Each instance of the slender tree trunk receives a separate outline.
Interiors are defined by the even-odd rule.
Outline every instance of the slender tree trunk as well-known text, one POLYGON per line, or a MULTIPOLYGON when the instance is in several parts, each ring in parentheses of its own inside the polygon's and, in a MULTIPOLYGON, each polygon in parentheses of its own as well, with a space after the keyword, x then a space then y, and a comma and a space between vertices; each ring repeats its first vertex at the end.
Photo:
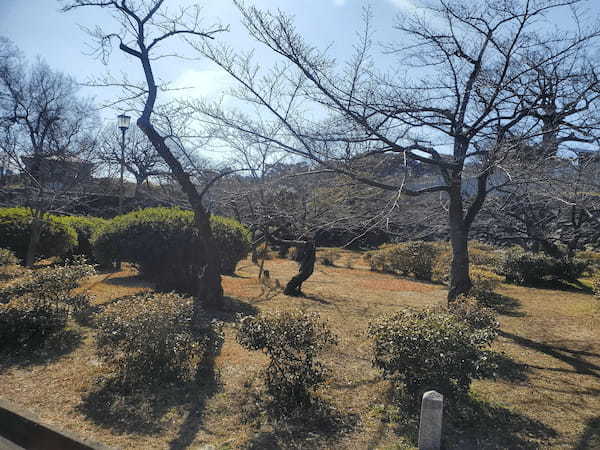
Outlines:
POLYGON ((306 243, 302 249, 302 258, 299 267, 298 274, 291 279, 287 284, 284 290, 284 294, 292 296, 299 296, 303 295, 301 290, 302 284, 305 281, 313 274, 316 257, 316 246, 314 241, 311 240, 306 243))
POLYGON ((451 302, 462 294, 467 294, 472 286, 469 274, 468 233, 469 229, 464 219, 461 186, 459 179, 451 185, 449 192, 450 199, 449 206, 449 215, 450 237, 452 248, 452 260, 450 274, 450 282, 448 296, 448 301, 451 302))
POLYGON ((29 240, 28 247, 25 260, 25 267, 31 267, 35 261, 38 246, 41 238, 41 234, 43 225, 43 220, 40 213, 37 211, 35 211, 32 218, 30 239, 29 240))

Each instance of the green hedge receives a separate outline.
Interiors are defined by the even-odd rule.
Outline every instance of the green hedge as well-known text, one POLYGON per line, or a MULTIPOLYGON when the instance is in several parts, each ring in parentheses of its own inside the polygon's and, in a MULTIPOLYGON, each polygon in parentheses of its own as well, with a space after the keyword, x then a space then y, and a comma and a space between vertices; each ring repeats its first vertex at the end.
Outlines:
POLYGON ((74 229, 77 235, 77 244, 71 251, 69 256, 78 255, 84 255, 88 261, 94 261, 93 247, 92 242, 93 236, 98 235, 102 228, 108 224, 107 220, 101 218, 89 216, 65 216, 56 218, 59 222, 71 227, 74 229))
POLYGON ((507 281, 513 283, 526 285, 539 284, 549 280, 556 280, 575 281, 580 277, 587 268, 586 262, 576 258, 570 259, 561 259, 553 258, 542 253, 531 253, 518 248, 514 248, 506 251, 499 267, 498 273, 505 275, 507 281))
MULTIPOLYGON (((99 262, 107 266, 117 260, 132 262, 137 265, 143 276, 156 283, 158 288, 164 290, 175 290, 192 294, 196 291, 197 275, 201 270, 198 266, 197 249, 193 246, 196 236, 192 212, 174 208, 149 208, 119 216, 110 221, 94 238, 94 251, 99 262)), ((247 255, 250 246, 249 231, 235 220, 214 216, 210 220, 221 262, 221 272, 226 274, 233 273, 237 263, 247 255)))
MULTIPOLYGON (((26 255, 32 229, 32 223, 33 217, 30 210, 26 208, 0 208, 0 248, 5 248, 13 251, 19 259, 24 260, 26 255)), ((45 216, 40 239, 36 254, 36 258, 45 258, 55 256, 61 256, 69 254, 77 245, 77 234, 73 228, 55 217, 51 216, 45 216)))

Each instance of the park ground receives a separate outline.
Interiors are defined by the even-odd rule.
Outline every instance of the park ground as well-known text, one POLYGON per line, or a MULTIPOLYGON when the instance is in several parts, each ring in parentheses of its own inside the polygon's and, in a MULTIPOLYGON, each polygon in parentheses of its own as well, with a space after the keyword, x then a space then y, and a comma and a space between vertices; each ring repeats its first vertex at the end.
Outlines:
MULTIPOLYGON (((184 386, 165 386, 160 389, 116 398, 105 393, 99 380, 107 370, 95 355, 93 328, 83 323, 72 322, 67 336, 32 356, 0 361, 0 396, 36 414, 44 422, 116 448, 201 448, 210 444, 216 449, 253 448, 259 449, 282 448, 391 449, 414 448, 418 422, 399 406, 392 387, 371 367, 370 342, 365 333, 370 320, 378 315, 406 307, 419 308, 443 302, 447 294, 444 286, 369 271, 359 253, 344 251, 334 267, 319 265, 304 287, 305 298, 283 296, 275 280, 286 281, 297 271, 295 262, 285 259, 272 259, 265 262, 271 278, 270 286, 257 282, 258 268, 248 260, 241 261, 235 276, 223 278, 229 311, 215 315, 224 322, 225 341, 212 367, 201 373, 195 383, 184 386), (318 312, 339 338, 339 344, 321 358, 332 369, 332 378, 319 393, 331 417, 311 421, 309 416, 290 422, 267 420, 256 401, 260 387, 260 372, 267 360, 263 355, 243 349, 235 340, 235 314, 292 309, 318 312)), ((464 411, 446 411, 454 419, 445 425, 445 448, 468 449, 517 449, 521 448, 600 449, 600 302, 591 295, 584 279, 578 286, 562 286, 558 289, 542 289, 505 285, 498 289, 503 298, 496 306, 502 331, 493 346, 499 367, 496 378, 474 381, 471 397, 464 411)), ((99 308, 119 298, 153 288, 137 276, 136 270, 126 265, 123 271, 97 274, 81 287, 93 295, 99 308)))

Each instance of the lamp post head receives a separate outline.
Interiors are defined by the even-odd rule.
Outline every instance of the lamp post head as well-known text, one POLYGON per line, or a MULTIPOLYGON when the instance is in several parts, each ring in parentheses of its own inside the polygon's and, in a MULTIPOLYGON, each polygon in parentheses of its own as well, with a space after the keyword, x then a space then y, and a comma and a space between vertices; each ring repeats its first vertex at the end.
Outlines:
POLYGON ((122 114, 118 116, 118 126, 123 132, 129 128, 130 122, 131 117, 127 115, 123 114, 122 114))

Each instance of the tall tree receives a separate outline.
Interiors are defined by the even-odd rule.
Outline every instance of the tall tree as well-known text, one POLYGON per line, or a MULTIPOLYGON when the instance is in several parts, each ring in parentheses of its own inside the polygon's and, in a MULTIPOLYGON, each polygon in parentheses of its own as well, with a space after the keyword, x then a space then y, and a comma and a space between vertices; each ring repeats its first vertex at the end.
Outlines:
MULTIPOLYGON (((238 81, 238 97, 262 108, 259 115, 223 109, 221 105, 200 103, 194 105, 201 116, 215 124, 238 130, 254 140, 267 139, 280 149, 315 162, 322 167, 379 189, 395 191, 406 197, 439 192, 447 198, 447 217, 453 253, 448 299, 452 300, 471 289, 467 243, 470 229, 490 190, 490 178, 494 177, 506 156, 519 150, 522 137, 541 136, 539 113, 548 102, 547 92, 531 88, 559 61, 573 55, 583 55, 597 36, 597 30, 586 26, 576 8, 584 0, 483 0, 478 2, 435 0, 414 12, 401 14, 396 24, 399 39, 385 48, 394 67, 391 72, 378 71, 372 56, 371 13, 365 13, 365 27, 353 58, 345 66, 338 66, 333 59, 307 42, 294 26, 293 19, 282 11, 270 12, 236 1, 247 29, 254 39, 283 58, 286 64, 264 73, 249 55, 238 55, 230 48, 203 42, 195 47, 238 81), (391 153, 406 161, 414 160, 433 167, 439 174, 433 184, 410 189, 406 172, 391 182, 375 177, 360 164, 369 155, 391 153), (572 13, 575 26, 566 30, 556 30, 548 15, 572 13), (474 161, 477 172, 466 173, 465 167, 474 161), (471 188, 467 189, 466 178, 471 178, 471 188), (282 130, 273 136, 273 129, 282 130), (443 153, 449 148, 449 158, 443 153)), ((583 111, 590 106, 574 95, 573 99, 583 111)), ((564 126, 564 122, 556 121, 551 125, 553 133, 564 126)), ((581 112, 571 118, 576 121, 583 116, 581 112)))
MULTIPOLYGON (((29 66, 13 52, 2 52, 13 55, 9 58, 0 58, 0 109, 2 138, 0 142, 2 152, 10 159, 11 163, 23 173, 27 190, 27 206, 32 210, 32 231, 25 261, 26 266, 33 264, 42 229, 47 213, 64 204, 65 196, 61 194, 90 179, 91 167, 83 158, 90 154, 96 144, 93 135, 95 113, 91 103, 77 95, 78 86, 72 78, 60 72, 54 71, 44 62, 40 60, 29 66)), ((4 40, 4 48, 10 44, 4 40)))
MULTIPOLYGON (((166 141, 174 141, 165 128, 161 128, 156 119, 156 112, 159 89, 153 68, 153 62, 160 53, 161 46, 179 37, 183 37, 190 41, 212 39, 214 35, 225 30, 223 26, 215 26, 205 30, 200 23, 201 13, 198 5, 174 11, 167 10, 164 0, 140 0, 136 1, 116 0, 70 0, 64 2, 63 11, 67 12, 78 8, 87 7, 104 8, 114 13, 116 20, 115 26, 120 28, 119 32, 108 33, 99 28, 92 34, 98 41, 100 53, 105 57, 109 52, 113 41, 118 42, 121 51, 138 61, 144 73, 144 86, 136 88, 137 98, 143 99, 142 109, 137 124, 169 167, 172 174, 186 195, 194 213, 194 222, 197 229, 197 246, 198 267, 204 268, 198 275, 198 285, 196 306, 203 304, 208 307, 218 308, 222 306, 223 289, 221 283, 219 259, 209 222, 210 215, 203 204, 203 196, 208 190, 200 190, 192 181, 191 177, 166 141)), ((198 306, 195 310, 195 319, 200 313, 198 306)), ((123 83, 124 88, 130 87, 127 83, 123 83)), ((174 122, 166 117, 168 123, 174 122)))

